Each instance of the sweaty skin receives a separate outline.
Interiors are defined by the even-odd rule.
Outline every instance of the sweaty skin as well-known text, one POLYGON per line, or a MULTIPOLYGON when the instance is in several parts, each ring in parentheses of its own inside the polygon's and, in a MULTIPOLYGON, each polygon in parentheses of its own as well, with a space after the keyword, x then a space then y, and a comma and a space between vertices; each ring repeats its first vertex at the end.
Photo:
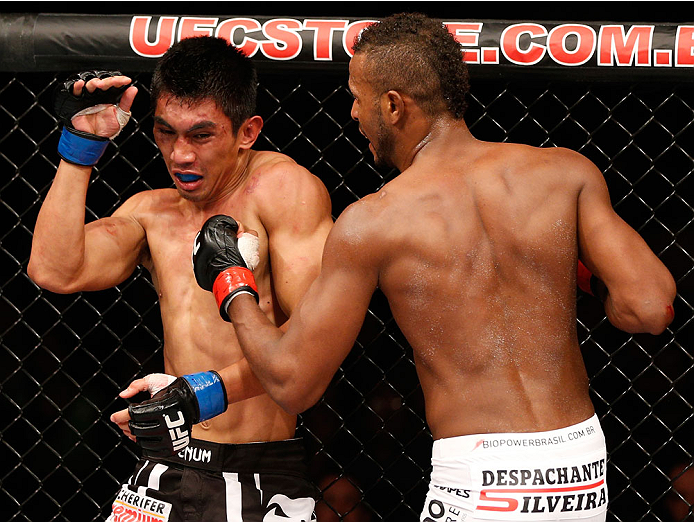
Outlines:
MULTIPOLYGON (((35 282, 48 290, 63 293, 110 288, 126 279, 140 263, 149 270, 159 298, 164 336, 164 372, 176 376, 215 369, 225 378, 230 405, 226 413, 193 427, 193 438, 224 443, 280 440, 294 437, 296 417, 283 411, 263 390, 244 358, 233 328, 221 319, 213 295, 199 288, 194 277, 191 258, 194 237, 208 218, 216 214, 230 214, 242 219, 245 226, 259 233, 260 263, 255 272, 262 312, 272 324, 279 326, 286 322, 307 287, 319 272, 322 249, 332 224, 329 195, 320 181, 285 155, 250 150, 263 124, 258 115, 248 119, 236 133, 229 119, 209 98, 192 104, 164 95, 156 104, 154 136, 176 187, 141 192, 128 199, 113 215, 85 225, 85 200, 91 169, 62 161, 37 220, 28 272, 35 282)), ((135 380, 121 396, 130 397, 148 388, 143 378, 135 380)), ((129 437, 127 409, 114 414, 112 418, 129 437)), ((72 123, 89 133, 95 130, 91 121, 72 123)), ((109 82, 92 80, 86 88, 108 88, 109 82)), ((130 92, 120 106, 127 111, 135 94, 130 92)), ((123 80, 115 76, 113 84, 123 80)))
POLYGON ((233 300, 229 310, 247 359, 269 393, 290 412, 302 412, 318 400, 355 342, 373 292, 378 286, 387 297, 395 320, 411 345, 425 399, 427 420, 435 439, 488 432, 528 432, 553 430, 587 420, 594 412, 588 393, 588 380, 578 343, 576 324, 576 270, 578 257, 606 284, 609 292, 605 305, 609 320, 625 331, 659 333, 673 320, 668 310, 676 294, 672 276, 639 235, 613 212, 604 180, 597 168, 580 154, 564 149, 541 149, 523 145, 480 142, 471 135, 464 122, 443 114, 436 117, 426 116, 409 96, 393 91, 374 93, 363 70, 364 57, 357 53, 350 63, 350 88, 355 98, 352 115, 370 142, 376 161, 396 166, 402 173, 378 192, 348 207, 339 217, 326 243, 321 272, 302 300, 285 334, 270 325, 247 295, 233 300))

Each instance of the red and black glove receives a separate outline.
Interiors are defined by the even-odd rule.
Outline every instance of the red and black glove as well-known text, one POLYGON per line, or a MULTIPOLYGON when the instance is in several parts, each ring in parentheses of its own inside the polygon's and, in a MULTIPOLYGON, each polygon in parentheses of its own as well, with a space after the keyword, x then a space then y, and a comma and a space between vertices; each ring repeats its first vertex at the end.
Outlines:
POLYGON ((258 303, 259 298, 256 284, 253 275, 239 249, 237 236, 238 224, 232 217, 223 215, 215 215, 207 220, 195 238, 193 253, 193 265, 195 277, 199 286, 205 290, 213 292, 222 318, 226 321, 230 321, 226 308, 234 297, 243 293, 252 294, 258 303))
POLYGON ((577 286, 586 293, 599 299, 604 302, 607 295, 607 288, 603 281, 598 278, 578 259, 577 276, 577 286))

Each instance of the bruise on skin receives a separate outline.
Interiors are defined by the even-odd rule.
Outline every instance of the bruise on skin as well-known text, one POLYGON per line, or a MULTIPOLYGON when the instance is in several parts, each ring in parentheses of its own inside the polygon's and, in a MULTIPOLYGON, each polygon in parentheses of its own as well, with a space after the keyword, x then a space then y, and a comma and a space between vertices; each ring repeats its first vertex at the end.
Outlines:
POLYGON ((118 228, 117 224, 109 220, 106 221, 102 223, 102 228, 109 234, 115 236, 117 236, 118 228))
POLYGON ((258 175, 254 175, 249 181, 244 191, 244 193, 248 195, 253 193, 258 187, 260 185, 260 181, 258 175))

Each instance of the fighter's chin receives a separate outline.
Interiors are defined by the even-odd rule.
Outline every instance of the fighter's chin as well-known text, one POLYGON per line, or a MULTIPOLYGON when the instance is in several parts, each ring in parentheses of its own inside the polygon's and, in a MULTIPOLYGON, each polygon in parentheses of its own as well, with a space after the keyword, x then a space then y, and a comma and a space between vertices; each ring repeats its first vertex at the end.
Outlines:
POLYGON ((202 200, 204 198, 199 194, 197 193, 184 190, 177 186, 176 187, 177 191, 182 198, 192 202, 197 202, 202 200))
POLYGON ((374 152, 373 157, 374 155, 374 164, 376 167, 383 168, 394 168, 395 166, 393 162, 388 157, 380 156, 374 152))
POLYGON ((374 164, 377 166, 382 166, 383 161, 381 157, 377 152, 374 146, 373 146, 370 142, 368 147, 373 156, 374 164))
POLYGON ((392 168, 395 166, 394 163, 388 154, 383 154, 382 150, 380 154, 375 147, 369 142, 369 149, 373 156, 374 160, 374 165, 381 168, 392 168))

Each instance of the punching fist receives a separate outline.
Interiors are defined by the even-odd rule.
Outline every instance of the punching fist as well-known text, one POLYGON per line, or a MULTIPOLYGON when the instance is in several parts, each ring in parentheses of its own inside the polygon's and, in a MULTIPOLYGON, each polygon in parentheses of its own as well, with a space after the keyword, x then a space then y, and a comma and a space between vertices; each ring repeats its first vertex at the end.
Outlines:
MULTIPOLYGON (((251 260, 248 253, 244 256, 245 247, 252 238, 250 234, 245 234, 241 238, 237 238, 239 225, 232 217, 223 215, 215 215, 207 220, 195 238, 193 250, 193 265, 195 277, 199 286, 205 290, 213 292, 222 317, 226 321, 230 321, 227 311, 227 307, 233 298, 243 293, 251 294, 258 301, 257 287, 251 270, 256 266, 247 264, 247 260, 251 260)), ((257 258, 257 251, 253 257, 257 258)))
POLYGON ((130 432, 135 438, 145 457, 168 457, 182 450, 189 444, 193 425, 223 413, 227 408, 228 404, 226 391, 222 380, 217 372, 209 371, 176 377, 160 374, 148 375, 145 379, 159 375, 169 379, 170 384, 154 394, 152 398, 137 404, 131 404, 128 409, 130 419, 129 426, 130 432))
POLYGON ((66 161, 80 165, 89 166, 96 164, 108 145, 109 140, 118 135, 130 118, 129 110, 137 90, 128 86, 132 81, 117 71, 88 71, 72 75, 59 85, 54 94, 54 107, 56 115, 63 124, 63 129, 58 148, 59 155, 66 161), (130 89, 127 96, 123 95, 130 89))

